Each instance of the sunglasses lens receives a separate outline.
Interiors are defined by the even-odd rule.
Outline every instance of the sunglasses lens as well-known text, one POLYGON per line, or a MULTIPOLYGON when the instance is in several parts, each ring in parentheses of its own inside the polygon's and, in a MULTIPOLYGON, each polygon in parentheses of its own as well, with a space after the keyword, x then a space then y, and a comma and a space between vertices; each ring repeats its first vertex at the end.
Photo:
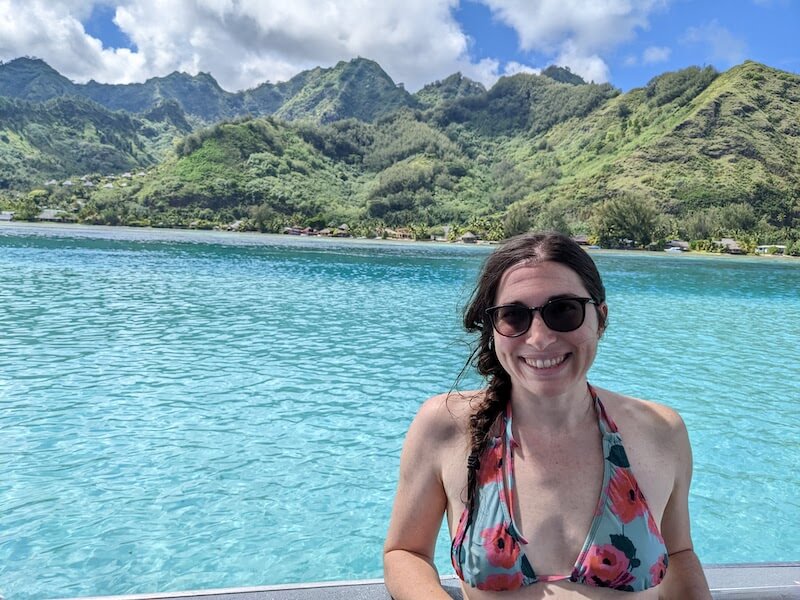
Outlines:
POLYGON ((579 328, 583 323, 585 316, 585 304, 579 300, 573 299, 559 299, 550 302, 541 309, 541 315, 546 325, 552 330, 562 332, 568 332, 579 328))
POLYGON ((531 314, 529 310, 522 306, 500 306, 493 314, 493 321, 495 329, 502 335, 512 337, 520 335, 529 329, 531 314))

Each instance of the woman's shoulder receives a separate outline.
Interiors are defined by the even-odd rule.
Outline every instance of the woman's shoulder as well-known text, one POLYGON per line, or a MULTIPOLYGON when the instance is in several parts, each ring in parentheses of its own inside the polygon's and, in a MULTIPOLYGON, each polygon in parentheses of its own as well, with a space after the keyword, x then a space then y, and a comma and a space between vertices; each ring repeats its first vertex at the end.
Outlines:
POLYGON ((622 432, 640 432, 647 435, 651 440, 667 443, 675 440, 676 435, 682 437, 685 433, 685 425, 679 413, 671 407, 655 402, 625 395, 607 390, 595 388, 608 414, 622 432))
POLYGON ((423 431, 436 439, 445 440, 463 436, 469 427, 469 420, 485 397, 485 390, 471 390, 469 391, 452 391, 434 396, 426 400, 421 406, 414 420, 412 427, 423 431))

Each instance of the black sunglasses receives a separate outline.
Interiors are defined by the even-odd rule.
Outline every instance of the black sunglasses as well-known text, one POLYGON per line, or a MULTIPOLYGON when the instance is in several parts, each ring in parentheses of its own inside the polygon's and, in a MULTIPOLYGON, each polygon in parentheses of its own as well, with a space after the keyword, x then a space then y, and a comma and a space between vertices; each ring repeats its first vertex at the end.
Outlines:
POLYGON ((596 301, 590 298, 568 297, 550 300, 539 307, 529 307, 519 304, 511 304, 494 306, 486 309, 486 313, 490 319, 496 332, 506 337, 519 337, 528 331, 534 318, 534 313, 538 310, 546 326, 556 332, 569 332, 578 329, 583 323, 585 319, 585 306, 590 303, 597 305, 596 301))

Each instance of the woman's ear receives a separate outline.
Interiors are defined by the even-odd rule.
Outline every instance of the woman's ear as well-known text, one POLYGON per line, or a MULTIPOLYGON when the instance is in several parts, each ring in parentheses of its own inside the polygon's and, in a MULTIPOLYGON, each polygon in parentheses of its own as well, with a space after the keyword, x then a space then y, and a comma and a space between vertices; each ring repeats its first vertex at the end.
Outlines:
POLYGON ((598 339, 602 337, 606 329, 608 321, 608 305, 604 302, 598 306, 598 313, 601 318, 601 323, 599 324, 598 335, 598 339))

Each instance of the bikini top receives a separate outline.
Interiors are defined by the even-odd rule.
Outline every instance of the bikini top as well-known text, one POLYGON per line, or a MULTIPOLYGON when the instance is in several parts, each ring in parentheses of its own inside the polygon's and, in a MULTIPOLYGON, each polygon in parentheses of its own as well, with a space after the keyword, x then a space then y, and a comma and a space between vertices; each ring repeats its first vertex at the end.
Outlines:
POLYGON ((588 386, 597 410, 604 455, 603 486, 586 540, 570 575, 537 575, 520 544, 529 544, 521 534, 513 518, 514 454, 515 441, 512 435, 511 403, 507 406, 504 422, 504 434, 493 439, 481 457, 476 484, 474 513, 470 517, 468 506, 462 513, 451 548, 451 561, 459 578, 470 586, 483 590, 508 591, 536 583, 567 580, 588 586, 605 587, 623 591, 640 591, 659 585, 667 570, 668 556, 662 536, 633 474, 618 430, 606 412, 593 388, 588 386))

